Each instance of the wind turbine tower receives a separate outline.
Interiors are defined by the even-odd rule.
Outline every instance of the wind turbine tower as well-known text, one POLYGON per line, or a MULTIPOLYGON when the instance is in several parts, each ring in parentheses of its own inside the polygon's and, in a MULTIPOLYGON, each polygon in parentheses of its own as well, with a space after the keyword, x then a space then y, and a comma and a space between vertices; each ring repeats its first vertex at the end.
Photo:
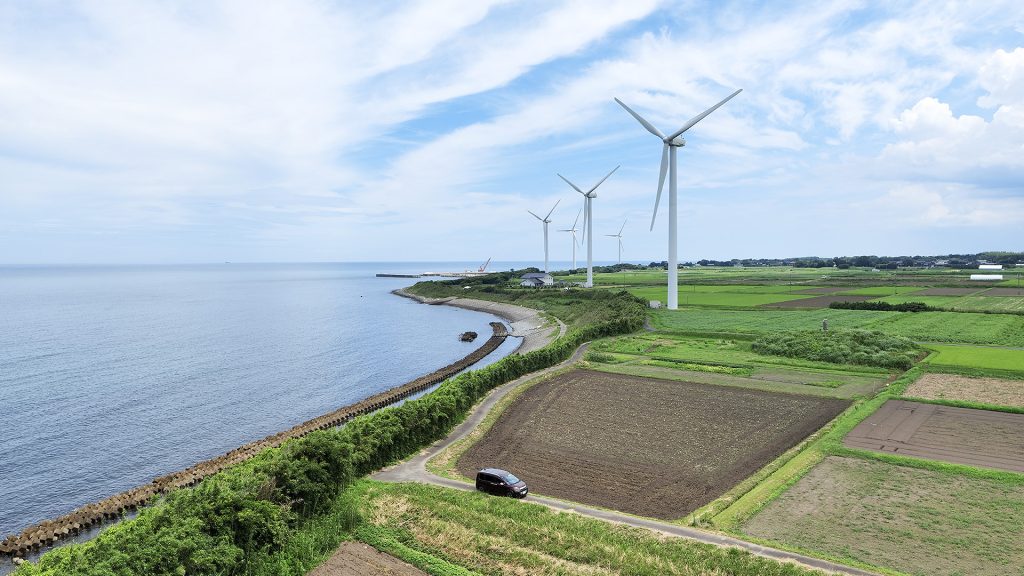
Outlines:
POLYGON ((618 239, 618 263, 621 264, 622 246, 623 246, 622 239, 623 235, 622 234, 625 225, 628 220, 624 220, 624 222, 618 233, 613 235, 611 234, 605 235, 609 237, 613 237, 618 239))
POLYGON ((529 213, 542 222, 543 226, 544 242, 544 269, 545 273, 549 273, 548 258, 548 225, 551 221, 550 218, 551 214, 560 201, 559 199, 554 206, 544 218, 541 217, 531 211, 527 210, 529 213))
POLYGON ((686 145, 681 135, 743 90, 739 89, 726 98, 684 124, 682 128, 667 136, 617 98, 614 99, 648 131, 663 141, 663 149, 657 194, 650 228, 653 229, 667 170, 669 173, 669 218, 667 308, 674 310, 678 308, 678 267, 677 244, 677 169, 676 150, 686 145))
POLYGON ((586 192, 585 192, 559 173, 558 176, 575 190, 584 196, 584 206, 585 212, 584 233, 587 243, 587 279, 585 285, 587 287, 593 287, 592 245, 593 229, 592 199, 596 198, 596 189, 620 167, 616 167, 586 192))
POLYGON ((571 229, 565 229, 559 230, 565 232, 570 232, 572 236, 572 269, 575 270, 576 268, 576 253, 577 239, 576 234, 580 231, 576 228, 579 218, 583 211, 583 207, 581 207, 573 224, 571 229))

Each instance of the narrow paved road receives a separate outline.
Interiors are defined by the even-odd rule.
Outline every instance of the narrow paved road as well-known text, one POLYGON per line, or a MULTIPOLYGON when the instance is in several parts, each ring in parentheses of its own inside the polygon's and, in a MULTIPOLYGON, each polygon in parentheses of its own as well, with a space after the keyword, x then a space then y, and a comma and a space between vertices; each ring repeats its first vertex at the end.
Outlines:
MULTIPOLYGON (((860 576, 876 576, 875 573, 811 557, 759 545, 721 534, 596 508, 531 494, 523 500, 555 509, 574 512, 582 515, 607 521, 651 530, 667 535, 686 538, 709 544, 725 547, 737 547, 761 556, 785 562, 791 562, 832 573, 860 576)), ((529 380, 576 363, 584 354, 589 344, 582 344, 569 359, 555 366, 529 374, 495 389, 474 410, 448 437, 427 448, 411 459, 380 471, 370 477, 376 480, 390 482, 419 482, 468 491, 476 489, 471 484, 434 475, 426 469, 426 462, 434 456, 465 436, 478 426, 498 401, 515 388, 529 380)))

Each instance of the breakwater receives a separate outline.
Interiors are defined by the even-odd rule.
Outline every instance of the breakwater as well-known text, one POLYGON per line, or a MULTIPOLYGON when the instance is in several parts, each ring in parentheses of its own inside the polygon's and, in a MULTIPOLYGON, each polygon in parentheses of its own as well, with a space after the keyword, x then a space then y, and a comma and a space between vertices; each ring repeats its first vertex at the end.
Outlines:
POLYGON ((21 556, 58 543, 61 539, 76 535, 145 505, 156 497, 176 489, 195 485, 205 478, 248 459, 265 449, 279 446, 289 440, 307 435, 315 431, 339 426, 356 417, 391 405, 441 382, 481 360, 500 346, 509 334, 501 322, 491 322, 492 336, 481 346, 463 358, 431 373, 349 405, 304 422, 286 430, 247 444, 216 457, 196 464, 183 470, 156 478, 151 482, 81 507, 59 518, 42 521, 0 541, 0 555, 21 556))

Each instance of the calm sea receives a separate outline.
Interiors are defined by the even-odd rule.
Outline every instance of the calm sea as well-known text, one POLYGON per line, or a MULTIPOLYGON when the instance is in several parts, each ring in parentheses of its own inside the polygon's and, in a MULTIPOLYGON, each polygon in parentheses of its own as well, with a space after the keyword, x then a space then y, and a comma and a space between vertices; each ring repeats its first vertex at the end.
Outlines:
MULTIPOLYGON (((444 306, 426 306, 388 293, 415 280, 373 277, 376 272, 413 272, 466 269, 466 264, 323 264, 90 267, 0 267, 0 537, 200 461, 399 384, 454 361, 482 343, 460 343, 457 335, 469 329, 488 336, 491 316, 444 306)), ((512 338, 486 361, 490 363, 512 351, 519 341, 512 338)))

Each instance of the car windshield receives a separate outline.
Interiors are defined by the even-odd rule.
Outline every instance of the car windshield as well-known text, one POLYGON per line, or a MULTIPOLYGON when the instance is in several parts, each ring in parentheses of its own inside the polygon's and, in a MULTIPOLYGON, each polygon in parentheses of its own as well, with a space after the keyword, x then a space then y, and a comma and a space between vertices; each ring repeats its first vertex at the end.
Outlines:
POLYGON ((504 480, 509 484, 514 484, 520 481, 517 477, 510 473, 508 473, 504 476, 504 480))

